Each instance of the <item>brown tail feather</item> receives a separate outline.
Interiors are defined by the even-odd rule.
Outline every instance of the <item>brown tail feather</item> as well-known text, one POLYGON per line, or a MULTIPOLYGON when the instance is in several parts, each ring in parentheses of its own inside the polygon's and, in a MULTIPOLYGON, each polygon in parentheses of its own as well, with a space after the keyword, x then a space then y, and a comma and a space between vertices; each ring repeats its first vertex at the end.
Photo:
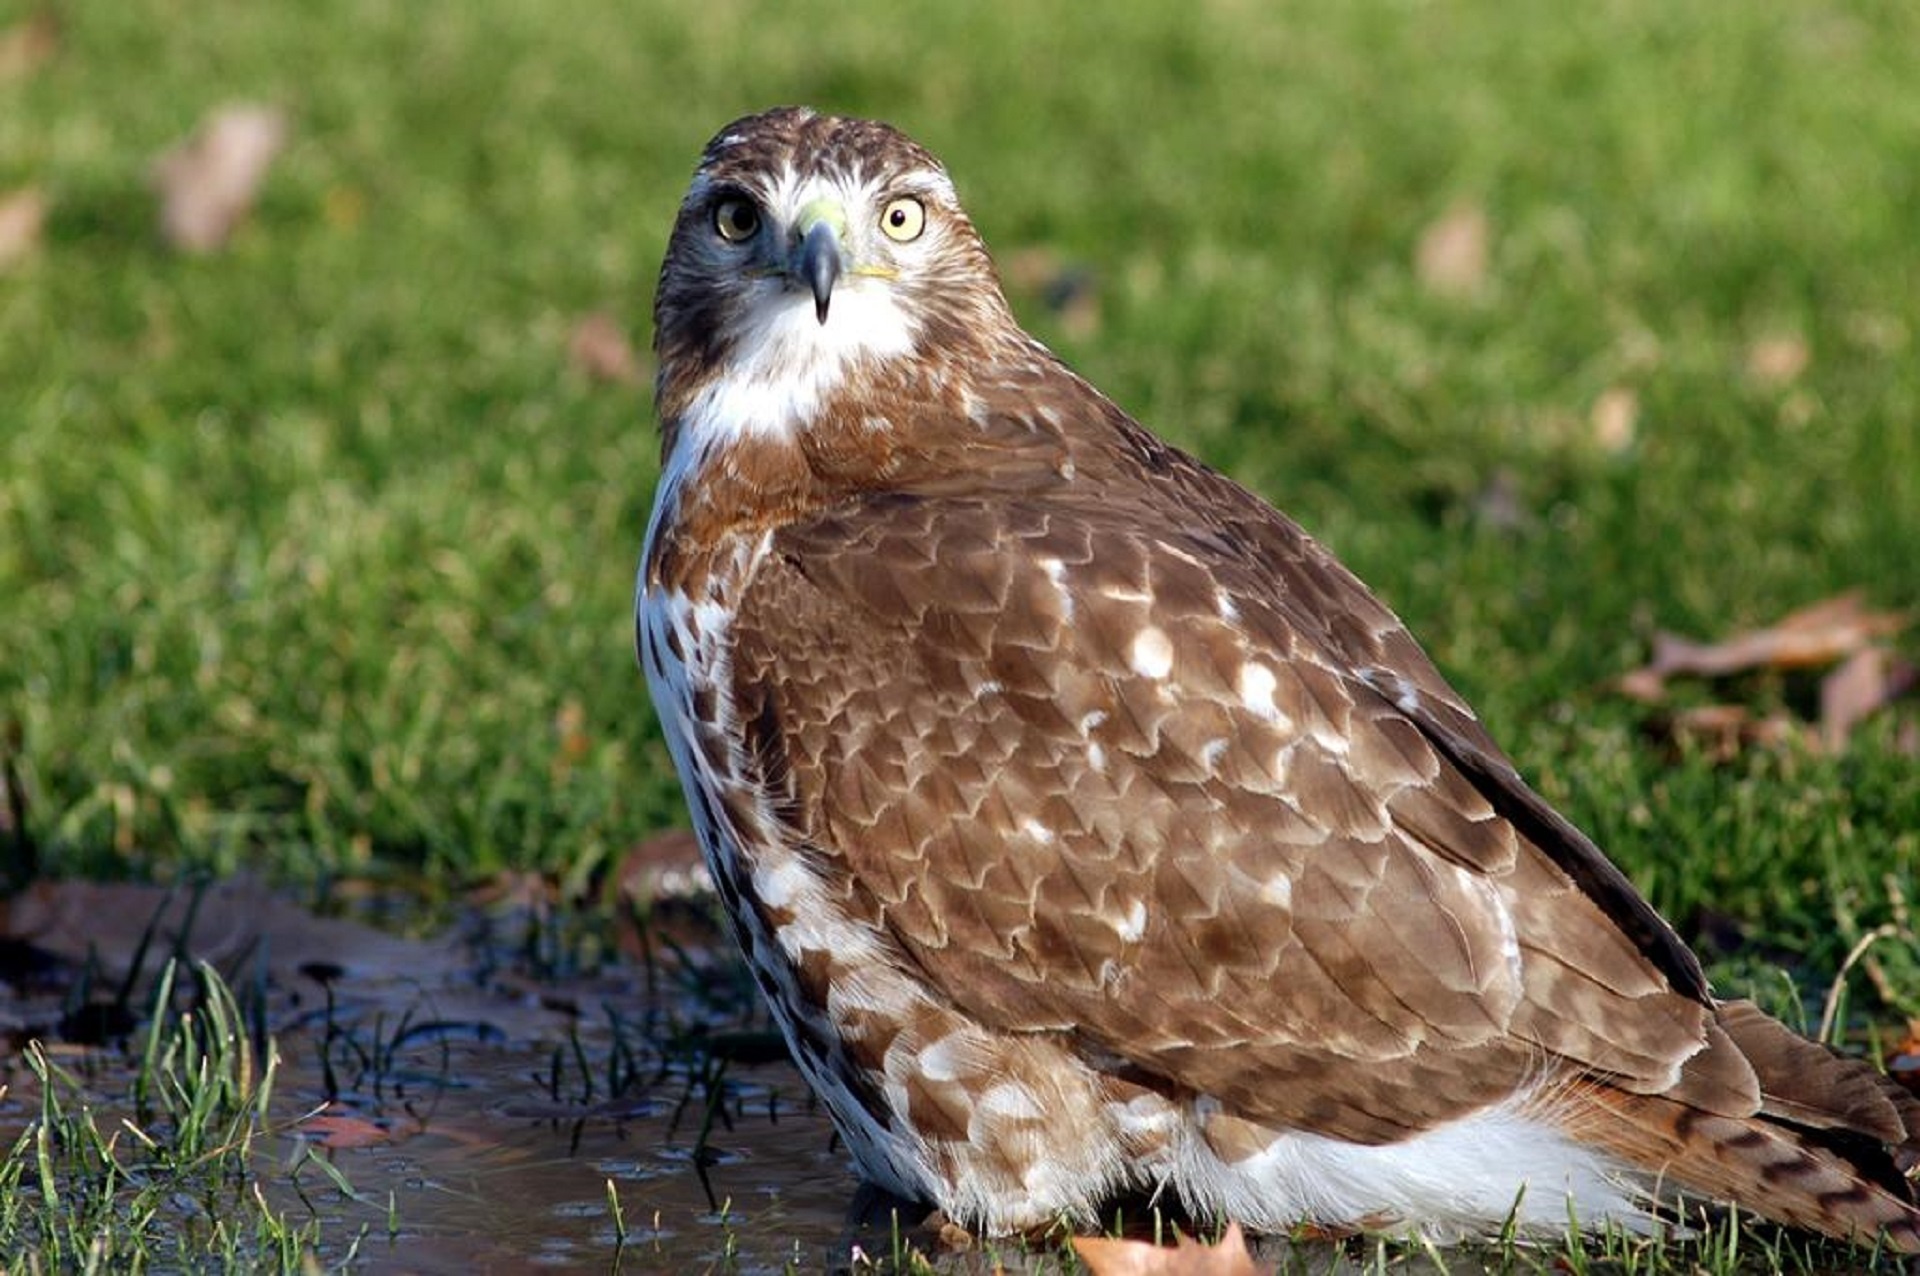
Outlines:
POLYGON ((1920 1253, 1920 1209, 1909 1173, 1920 1160, 1920 1103, 1869 1066, 1800 1037, 1744 1001, 1719 1006, 1719 1025, 1726 1036, 1708 1049, 1738 1049, 1752 1065, 1762 1094, 1759 1109, 1748 1116, 1727 1115, 1724 1105, 1629 1093, 1597 1082, 1583 1082, 1574 1090, 1566 1117, 1570 1131, 1655 1174, 1663 1187, 1726 1201, 1780 1223, 1867 1243, 1882 1235, 1895 1250, 1920 1253))
POLYGON ((1904 1087, 1859 1061, 1798 1035, 1745 1000, 1720 1004, 1717 1020, 1753 1067, 1761 1082, 1762 1113, 1793 1123, 1860 1134, 1886 1145, 1891 1151, 1920 1157, 1920 1103, 1904 1087))

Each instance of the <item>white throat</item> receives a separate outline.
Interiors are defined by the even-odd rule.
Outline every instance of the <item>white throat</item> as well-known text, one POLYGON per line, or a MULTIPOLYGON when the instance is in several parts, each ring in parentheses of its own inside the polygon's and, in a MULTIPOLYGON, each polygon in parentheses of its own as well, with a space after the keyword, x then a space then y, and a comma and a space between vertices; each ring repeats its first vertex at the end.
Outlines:
POLYGON ((746 437, 791 437, 810 420, 857 367, 882 363, 912 353, 916 326, 885 281, 849 278, 835 288, 826 322, 817 320, 811 295, 775 279, 757 281, 748 303, 744 325, 720 374, 692 400, 679 424, 681 446, 699 452, 746 437))
POLYGON ((649 551, 668 511, 678 503, 683 488, 738 444, 749 440, 791 444, 854 371, 911 354, 916 328, 886 281, 857 279, 844 280, 834 293, 827 322, 817 320, 811 295, 772 279, 757 282, 748 304, 748 316, 729 357, 715 378, 690 401, 680 417, 674 447, 664 463, 646 536, 649 551))

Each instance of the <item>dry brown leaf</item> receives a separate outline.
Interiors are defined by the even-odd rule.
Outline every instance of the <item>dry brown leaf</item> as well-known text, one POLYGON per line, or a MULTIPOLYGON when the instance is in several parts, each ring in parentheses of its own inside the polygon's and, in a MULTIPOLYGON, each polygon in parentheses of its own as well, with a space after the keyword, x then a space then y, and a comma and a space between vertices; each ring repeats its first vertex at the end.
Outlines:
POLYGON ((1485 285, 1489 264, 1490 222, 1485 212, 1476 204, 1461 204, 1456 206, 1426 228, 1418 242, 1415 254, 1415 271, 1420 282, 1430 293, 1447 298, 1464 299, 1477 295, 1485 285))
POLYGON ((1902 631, 1911 618, 1903 613, 1868 611, 1861 592, 1851 591, 1795 611, 1772 626, 1741 632, 1718 642, 1702 643, 1669 633, 1656 633, 1652 658, 1646 666, 1622 676, 1619 690, 1637 699, 1656 701, 1664 697, 1666 679, 1677 674, 1719 677, 1760 669, 1792 669, 1824 666, 1846 658, 1880 638, 1902 631))
POLYGON ((58 50, 61 36, 60 20, 51 8, 42 8, 0 32, 0 81, 24 77, 51 60, 58 50))
POLYGON ((1101 320, 1098 282, 1093 272, 1085 267, 1068 262, 1055 250, 1046 246, 1032 246, 1016 250, 1007 256, 1005 268, 1006 281, 1016 291, 1033 294, 1057 317, 1064 332, 1076 339, 1086 339, 1098 330, 1101 320))
POLYGON ((29 187, 0 196, 0 271, 4 271, 31 255, 39 246, 48 202, 40 189, 29 187))
POLYGON ((1749 748, 1779 748, 1802 735, 1801 727, 1785 714, 1758 715, 1743 705, 1722 704, 1692 707, 1675 713, 1666 726, 1674 742, 1687 745, 1717 763, 1729 762, 1749 748))
POLYGON ((66 880, 38 882, 10 900, 5 933, 75 964, 94 959, 111 979, 124 975, 138 958, 151 930, 152 948, 144 956, 149 965, 174 948, 175 934, 191 920, 191 930, 183 946, 196 958, 220 966, 251 962, 257 954, 266 958, 269 977, 287 986, 303 983, 319 971, 341 976, 403 974, 412 980, 453 979, 465 971, 466 963, 456 943, 431 944, 392 935, 353 921, 316 916, 247 878, 213 884, 200 892, 142 884, 66 880))
POLYGON ((1855 727, 1863 720, 1913 689, 1920 678, 1914 666, 1882 646, 1869 646, 1856 652, 1823 678, 1820 689, 1820 721, 1822 741, 1831 752, 1843 749, 1855 727))
POLYGON ((1181 1236, 1176 1248, 1167 1248, 1147 1242, 1104 1238, 1075 1238, 1072 1243, 1077 1256, 1093 1276, 1268 1276, 1271 1270, 1255 1264, 1238 1223, 1233 1223, 1215 1246, 1181 1236))
POLYGON ((638 358, 616 319, 606 311, 596 311, 585 316, 576 323, 569 339, 568 354, 571 365, 593 380, 628 385, 637 385, 643 380, 638 358))
POLYGON ((665 898, 677 898, 706 893, 712 889, 696 837, 691 830, 677 828, 662 831, 645 838, 630 849, 615 868, 613 877, 623 898, 639 903, 665 898))
POLYGON ((557 746, 549 767, 550 780, 557 785, 563 783, 576 765, 586 758, 592 748, 592 740, 586 728, 586 716, 583 704, 576 698, 568 697, 554 715, 553 725, 557 746))
POLYGON ((1029 245, 1014 249, 1005 255, 1002 270, 1005 283, 1011 290, 1038 295, 1064 270, 1063 258, 1056 249, 1043 245, 1029 245))
POLYGON ((1773 334, 1754 341, 1747 350, 1746 371, 1753 381, 1765 388, 1779 388, 1790 384, 1799 378, 1810 363, 1810 349, 1805 339, 1796 334, 1773 334))
POLYGON ((1642 667, 1622 675, 1614 684, 1617 691, 1631 699, 1651 704, 1660 702, 1666 697, 1665 676, 1649 667, 1642 667))
POLYGON ((693 832, 674 828, 643 839, 615 864, 605 880, 601 897, 614 908, 613 941, 619 950, 638 960, 646 970, 684 968, 709 969, 714 953, 725 944, 709 905, 714 887, 693 832))
POLYGON ((1062 330, 1075 340, 1084 340, 1094 335, 1100 327, 1101 315, 1097 288, 1091 275, 1083 271, 1061 276, 1046 296, 1047 305, 1058 315, 1062 330))
POLYGON ((211 113, 191 139, 162 156, 154 165, 154 182, 161 196, 161 231, 169 245, 190 252, 209 252, 222 247, 253 205, 270 166, 287 141, 288 127, 283 113, 271 107, 241 103, 211 113))
POLYGON ((1910 1019, 1907 1025, 1906 1038, 1889 1052, 1887 1059, 1887 1070, 1889 1076, 1920 1095, 1920 1019, 1910 1019))
POLYGON ((1594 440, 1607 452, 1617 453, 1627 450, 1635 440, 1639 411, 1638 397, 1635 391, 1626 387, 1612 387, 1603 392, 1595 401, 1589 419, 1594 440))
MULTIPOLYGON (((320 1112, 299 1122, 295 1129, 298 1134, 312 1142, 336 1151, 388 1145, 400 1141, 391 1123, 385 1120, 367 1117, 346 1110, 338 1105, 329 1105, 340 1110, 320 1112)), ((401 1135, 413 1133, 405 1130, 401 1135)))
POLYGON ((506 869, 498 872, 470 887, 465 893, 466 900, 475 907, 489 911, 523 911, 541 914, 550 913, 564 902, 558 884, 546 875, 532 870, 506 869))

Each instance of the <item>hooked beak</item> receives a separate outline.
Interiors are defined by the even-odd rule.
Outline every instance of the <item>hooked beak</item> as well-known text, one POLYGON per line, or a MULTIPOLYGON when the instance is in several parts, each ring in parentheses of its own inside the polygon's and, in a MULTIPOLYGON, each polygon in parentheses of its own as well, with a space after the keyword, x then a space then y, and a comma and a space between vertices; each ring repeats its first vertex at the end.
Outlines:
POLYGON ((841 250, 837 233, 829 222, 824 220, 816 222, 803 236, 796 255, 793 274, 808 286, 813 295, 817 321, 823 325, 827 321, 833 288, 842 271, 841 250))

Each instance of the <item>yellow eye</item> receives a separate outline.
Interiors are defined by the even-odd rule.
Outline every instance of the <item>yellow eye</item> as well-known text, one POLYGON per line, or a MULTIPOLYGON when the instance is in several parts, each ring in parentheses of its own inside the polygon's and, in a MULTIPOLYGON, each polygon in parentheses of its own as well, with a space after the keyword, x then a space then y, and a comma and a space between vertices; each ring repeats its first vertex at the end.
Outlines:
POLYGON ((924 229, 926 217, 924 208, 919 200, 909 197, 902 197, 890 201, 883 210, 880 220, 881 229, 890 238, 898 242, 908 242, 917 238, 924 229))
POLYGON ((735 197, 721 200, 714 208, 714 227, 719 236, 731 243, 740 243, 752 238, 758 231, 760 223, 760 214, 753 202, 744 198, 735 197))

